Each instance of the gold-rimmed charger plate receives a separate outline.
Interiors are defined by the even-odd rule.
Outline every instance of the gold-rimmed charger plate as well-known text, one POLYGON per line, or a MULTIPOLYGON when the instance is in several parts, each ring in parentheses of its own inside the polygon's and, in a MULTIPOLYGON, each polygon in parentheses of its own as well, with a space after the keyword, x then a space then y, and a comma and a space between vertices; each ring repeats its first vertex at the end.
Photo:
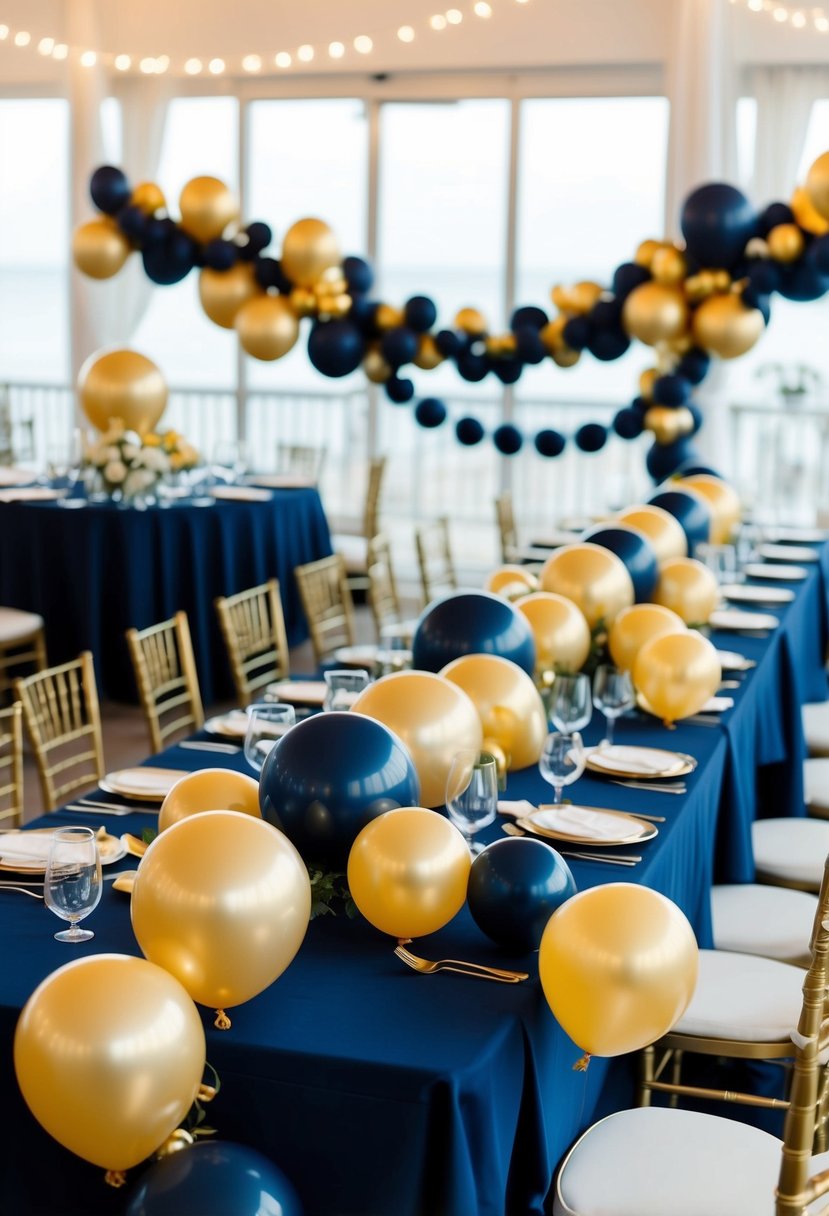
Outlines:
POLYGON ((154 802, 162 802, 173 785, 186 774, 186 770, 177 770, 144 766, 112 771, 99 781, 99 788, 106 792, 141 801, 154 802))
MULTIPOLYGON (((10 839, 50 836, 60 828, 56 827, 33 829, 17 832, 7 832, 0 836, 0 872, 8 873, 45 874, 48 855, 48 843, 44 849, 42 844, 32 845, 32 861, 24 855, 15 859, 7 858, 3 851, 3 846, 10 839), (42 851, 44 857, 37 856, 42 851)), ((96 838, 101 864, 108 865, 120 860, 126 855, 127 850, 121 839, 106 832, 98 832, 96 838)))
POLYGON ((204 729, 209 733, 232 739, 244 739, 246 733, 249 720, 247 713, 243 710, 234 710, 224 714, 209 718, 204 724, 204 729))
POLYGON ((659 833, 656 825, 623 812, 610 812, 598 808, 563 805, 558 807, 539 808, 530 815, 518 821, 520 826, 545 839, 593 847, 609 847, 642 843, 652 839, 659 833))
POLYGON ((601 749, 593 749, 587 753, 585 765, 590 771, 599 775, 636 780, 653 780, 662 781, 686 775, 695 769, 697 762, 691 755, 668 750, 644 746, 612 746, 601 749))

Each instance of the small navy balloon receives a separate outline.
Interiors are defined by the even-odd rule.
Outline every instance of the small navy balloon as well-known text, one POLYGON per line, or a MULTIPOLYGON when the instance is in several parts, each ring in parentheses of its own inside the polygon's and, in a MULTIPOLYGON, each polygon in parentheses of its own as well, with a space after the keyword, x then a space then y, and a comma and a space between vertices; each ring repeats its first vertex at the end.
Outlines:
POLYGON ((649 602, 656 587, 659 575, 657 556, 646 535, 637 529, 625 524, 611 526, 599 525, 586 531, 581 539, 601 546, 616 554, 626 567, 633 583, 635 599, 637 603, 649 602))
POLYGON ((709 542, 712 518, 711 511, 700 495, 685 490, 664 490, 651 497, 648 501, 649 505, 660 507, 675 517, 683 528, 688 543, 689 555, 692 557, 697 544, 709 542))
POLYGON ((416 669, 438 673, 452 660, 468 654, 488 654, 510 659, 531 676, 535 668, 535 643, 527 618, 504 598, 484 591, 454 592, 431 603, 420 616, 413 638, 413 665, 416 669))
POLYGON ((552 846, 541 840, 513 837, 495 841, 473 860, 468 883, 468 904, 473 919, 485 934, 500 945, 517 953, 524 953, 538 948, 547 923, 557 908, 577 892, 576 885, 569 867, 552 846))
POLYGON ((302 1208, 293 1186, 278 1167, 258 1152, 238 1144, 218 1141, 202 1142, 164 1157, 151 1165, 141 1177, 130 1199, 125 1216, 260 1216, 303 1216, 302 1208))

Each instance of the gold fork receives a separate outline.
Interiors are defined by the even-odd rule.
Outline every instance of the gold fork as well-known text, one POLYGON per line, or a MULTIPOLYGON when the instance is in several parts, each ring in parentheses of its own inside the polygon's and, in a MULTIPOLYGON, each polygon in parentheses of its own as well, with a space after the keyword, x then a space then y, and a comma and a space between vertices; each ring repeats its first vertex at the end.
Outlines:
POLYGON ((528 973, 504 970, 466 961, 449 959, 434 961, 426 960, 415 955, 399 944, 393 952, 408 966, 422 974, 432 974, 444 970, 505 983, 517 983, 529 978, 528 973))

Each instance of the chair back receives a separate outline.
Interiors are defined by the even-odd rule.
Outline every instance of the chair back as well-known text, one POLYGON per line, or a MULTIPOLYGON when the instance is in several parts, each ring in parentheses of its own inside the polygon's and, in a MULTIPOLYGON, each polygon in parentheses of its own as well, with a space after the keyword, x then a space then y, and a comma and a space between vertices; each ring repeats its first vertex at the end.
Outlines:
POLYGON ((426 605, 439 596, 457 589, 457 578, 450 545, 448 519, 444 517, 439 520, 417 529, 415 533, 416 548, 424 601, 426 605))
POLYGON ((380 533, 372 538, 368 543, 367 564, 368 589, 367 596, 377 635, 379 641, 385 625, 400 623, 401 617, 400 603, 392 561, 390 540, 387 535, 380 533))
POLYGON ((510 491, 505 491, 495 499, 496 519, 499 533, 502 561, 506 563, 512 560, 518 547, 517 530, 514 514, 512 495, 510 491))
POLYGON ((133 628, 125 631, 140 699, 149 731, 151 748, 154 753, 159 752, 174 735, 193 732, 203 725, 204 717, 187 616, 181 610, 173 618, 140 631, 133 628))
POLYGON ((0 823, 13 828, 19 827, 21 823, 23 796, 22 743, 22 706, 18 700, 11 707, 0 711, 0 823))
POLYGON ((284 616, 278 580, 271 579, 266 583, 228 597, 219 597, 214 601, 222 635, 226 647, 239 704, 243 706, 256 699, 257 692, 268 684, 288 676, 290 663, 284 616))
POLYGON ((387 461, 387 456, 371 458, 363 514, 362 534, 369 540, 380 531, 379 522, 380 497, 387 461))
POLYGON ((294 572, 317 663, 321 662, 337 648, 354 644, 354 620, 352 599, 348 584, 345 561, 339 553, 298 567, 294 572))
POLYGON ((276 455, 278 472, 295 474, 307 478, 315 483, 319 481, 326 456, 326 448, 308 445, 278 442, 276 455))
POLYGON ((89 651, 82 653, 78 659, 15 681, 15 692, 20 701, 41 784, 45 808, 50 811, 66 802, 73 791, 90 789, 102 778, 104 766, 100 712, 92 655, 89 651))

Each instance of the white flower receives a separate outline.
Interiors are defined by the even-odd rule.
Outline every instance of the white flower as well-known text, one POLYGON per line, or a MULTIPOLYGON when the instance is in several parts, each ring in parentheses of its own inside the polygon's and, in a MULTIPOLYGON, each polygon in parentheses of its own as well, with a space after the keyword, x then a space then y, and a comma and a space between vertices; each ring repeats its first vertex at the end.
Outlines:
POLYGON ((131 495, 138 494, 148 489, 155 484, 156 478, 155 474, 148 470, 136 469, 132 469, 128 474, 124 482, 123 488, 125 495, 131 495))
POLYGON ((168 471, 169 467, 169 458, 164 452, 157 448, 143 447, 141 450, 139 459, 141 464, 155 473, 164 473, 168 471))
POLYGON ((119 484, 124 481, 127 474, 127 468, 121 460, 116 459, 108 461, 104 468, 103 473, 105 479, 111 484, 119 484))
POLYGON ((132 443, 125 442, 122 447, 122 456, 125 461, 131 461, 139 454, 140 448, 132 443))
POLYGON ((122 455, 121 448, 115 445, 112 445, 105 448, 104 456, 107 462, 116 462, 121 461, 122 455))

